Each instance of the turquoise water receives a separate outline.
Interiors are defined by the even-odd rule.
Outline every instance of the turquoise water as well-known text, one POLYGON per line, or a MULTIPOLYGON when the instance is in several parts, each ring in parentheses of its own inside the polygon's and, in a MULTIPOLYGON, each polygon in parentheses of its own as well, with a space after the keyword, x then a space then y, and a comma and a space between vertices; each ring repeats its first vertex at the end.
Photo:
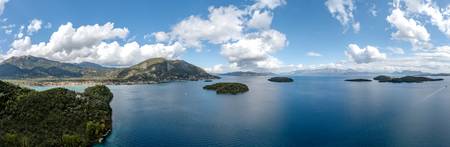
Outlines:
POLYGON ((206 91, 201 88, 206 84, 211 84, 200 81, 177 82, 151 85, 133 85, 109 86, 115 95, 111 104, 113 111, 113 131, 102 146, 278 146, 450 146, 450 90, 445 86, 450 84, 448 78, 444 81, 415 84, 398 84, 373 82, 367 83, 345 82, 343 77, 294 77, 295 83, 273 83, 266 81, 267 77, 226 77, 218 81, 229 81, 246 83, 251 88, 249 92, 239 95, 217 95, 212 91, 206 91))

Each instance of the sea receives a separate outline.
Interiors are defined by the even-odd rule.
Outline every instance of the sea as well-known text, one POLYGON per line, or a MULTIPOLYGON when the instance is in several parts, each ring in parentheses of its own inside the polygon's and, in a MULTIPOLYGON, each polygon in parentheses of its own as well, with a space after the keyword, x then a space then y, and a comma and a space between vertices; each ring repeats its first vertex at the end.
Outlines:
MULTIPOLYGON (((112 85, 108 86, 115 95, 111 103, 113 124, 111 133, 100 146, 120 147, 125 146, 141 147, 156 146, 175 147, 194 146, 253 147, 345 146, 450 146, 450 89, 446 86, 450 85, 450 78, 443 81, 420 83, 391 83, 365 82, 350 82, 344 81, 347 77, 316 77, 312 76, 292 77, 295 81, 291 83, 276 83, 267 81, 268 77, 237 77, 229 76, 212 82, 196 81, 182 81, 158 84, 140 85, 112 85), (236 95, 219 95, 212 91, 205 90, 201 87, 218 82, 239 82, 248 85, 250 91, 236 95)), ((70 86, 66 88, 82 92, 85 87, 81 86, 70 86)), ((54 87, 32 87, 39 90, 43 90, 54 87)))

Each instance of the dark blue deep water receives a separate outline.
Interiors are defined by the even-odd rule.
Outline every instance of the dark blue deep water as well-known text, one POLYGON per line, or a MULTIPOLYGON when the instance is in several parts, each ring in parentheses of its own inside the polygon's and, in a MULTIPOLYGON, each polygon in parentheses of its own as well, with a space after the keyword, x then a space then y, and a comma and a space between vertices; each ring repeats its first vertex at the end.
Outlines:
POLYGON ((206 91, 201 88, 206 84, 212 84, 201 81, 193 81, 146 85, 137 85, 109 86, 115 95, 111 104, 113 109, 113 131, 102 146, 232 146, 355 146, 450 146, 450 89, 444 87, 449 84, 449 78, 445 81, 414 84, 398 84, 373 82, 367 83, 345 82, 343 77, 295 77, 295 83, 273 83, 266 81, 267 77, 227 77, 213 82, 222 81, 242 82, 249 86, 250 92, 238 95, 217 95, 212 91, 206 91))

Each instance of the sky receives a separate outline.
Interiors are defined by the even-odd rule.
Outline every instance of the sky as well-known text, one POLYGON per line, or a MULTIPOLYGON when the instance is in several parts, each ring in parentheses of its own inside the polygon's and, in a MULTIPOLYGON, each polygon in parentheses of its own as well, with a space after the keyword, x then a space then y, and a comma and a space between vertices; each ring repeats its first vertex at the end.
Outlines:
POLYGON ((61 0, 0 0, 0 61, 15 56, 31 55, 64 62, 92 62, 107 66, 129 66, 143 61, 149 58, 160 57, 171 59, 181 59, 201 67, 210 72, 217 73, 232 71, 257 71, 284 72, 327 68, 346 69, 374 72, 389 72, 407 70, 413 70, 437 73, 450 71, 450 0, 444 0, 271 0, 197 0, 193 1, 177 0, 128 1, 120 0, 79 0, 75 1, 61 0))

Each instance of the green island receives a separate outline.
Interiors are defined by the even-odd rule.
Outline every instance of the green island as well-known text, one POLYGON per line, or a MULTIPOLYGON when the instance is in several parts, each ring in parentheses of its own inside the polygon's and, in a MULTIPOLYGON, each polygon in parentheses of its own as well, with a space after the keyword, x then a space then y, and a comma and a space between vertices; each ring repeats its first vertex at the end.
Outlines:
POLYGON ((362 79, 358 78, 360 79, 347 79, 344 81, 355 82, 370 82, 373 80, 367 79, 362 79))
POLYGON ((435 79, 426 77, 412 76, 407 76, 398 78, 382 75, 378 76, 373 79, 376 80, 380 82, 400 83, 419 83, 431 81, 441 81, 445 79, 435 79))
POLYGON ((240 83, 214 83, 216 84, 208 85, 204 86, 203 89, 210 90, 215 90, 217 94, 231 94, 235 95, 241 93, 243 93, 249 91, 249 89, 247 85, 240 83))
POLYGON ((275 82, 291 82, 295 81, 291 78, 287 77, 273 77, 269 79, 268 80, 268 81, 275 82))
POLYGON ((112 116, 112 110, 109 104, 114 96, 106 86, 95 86, 87 88, 84 93, 80 93, 61 88, 56 88, 40 92, 26 88, 23 88, 0 80, 0 146, 21 146, 25 147, 32 146, 89 146, 102 141, 105 136, 111 131, 112 123, 111 114, 112 116))

